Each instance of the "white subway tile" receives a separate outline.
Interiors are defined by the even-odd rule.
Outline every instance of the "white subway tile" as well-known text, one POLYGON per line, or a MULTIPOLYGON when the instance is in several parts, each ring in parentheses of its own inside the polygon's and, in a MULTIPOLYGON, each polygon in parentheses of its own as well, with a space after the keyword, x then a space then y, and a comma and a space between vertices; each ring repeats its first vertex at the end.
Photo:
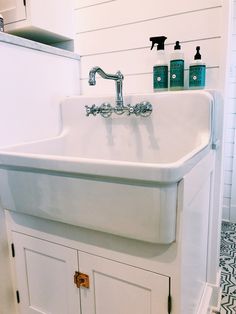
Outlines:
POLYGON ((234 144, 230 143, 225 143, 224 146, 224 156, 227 157, 232 157, 234 152, 234 144))
POLYGON ((225 184, 224 187, 224 198, 231 198, 231 191, 232 185, 229 184, 225 184))
POLYGON ((236 114, 227 114, 226 112, 225 119, 225 126, 226 124, 228 129, 229 128, 234 129, 236 125, 236 114))
POLYGON ((231 114, 235 114, 236 112, 236 98, 232 98, 234 99, 229 99, 227 103, 227 105, 225 109, 226 111, 224 112, 231 114))
POLYGON ((232 171, 229 171, 225 170, 224 173, 224 184, 232 184, 232 171))
POLYGON ((234 144, 235 129, 230 128, 232 129, 227 128, 227 124, 225 130, 225 143, 230 143, 234 144))

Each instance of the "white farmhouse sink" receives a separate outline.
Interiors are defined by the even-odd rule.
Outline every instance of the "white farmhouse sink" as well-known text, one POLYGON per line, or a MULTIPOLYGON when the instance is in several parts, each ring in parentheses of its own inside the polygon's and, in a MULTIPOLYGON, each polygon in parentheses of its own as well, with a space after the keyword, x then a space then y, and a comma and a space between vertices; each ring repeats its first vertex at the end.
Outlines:
POLYGON ((85 105, 100 105, 106 100, 114 105, 113 97, 68 97, 61 105, 62 124, 60 133, 57 137, 11 147, 5 147, 0 150, 1 186, 1 196, 4 207, 11 210, 123 236, 155 243, 172 243, 175 239, 177 184, 187 172, 195 166, 211 149, 213 99, 211 94, 205 91, 185 91, 126 96, 125 103, 135 104, 142 101, 149 101, 153 106, 153 111, 150 117, 123 116, 113 115, 106 119, 100 116, 85 116, 85 105))

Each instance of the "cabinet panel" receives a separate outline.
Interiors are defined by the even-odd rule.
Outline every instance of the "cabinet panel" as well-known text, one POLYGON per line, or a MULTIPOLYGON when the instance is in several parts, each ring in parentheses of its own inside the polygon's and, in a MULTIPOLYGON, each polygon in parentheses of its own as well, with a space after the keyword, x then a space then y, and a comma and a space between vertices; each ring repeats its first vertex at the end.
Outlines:
POLYGON ((79 252, 79 261, 80 271, 89 275, 90 281, 90 288, 88 289, 81 287, 81 302, 83 314, 131 314, 129 313, 142 314, 167 313, 167 304, 169 288, 169 278, 161 275, 112 261, 99 257, 79 252))
POLYGON ((17 286, 20 296, 20 301, 19 305, 21 314, 50 314, 71 314, 80 313, 80 308, 79 289, 75 286, 73 281, 74 271, 78 269, 77 251, 69 248, 13 232, 13 240, 15 247, 15 258, 17 286))
POLYGON ((26 8, 24 4, 24 0, 1 0, 0 5, 0 14, 2 14, 4 19, 4 24, 12 23, 15 22, 26 19, 26 8))

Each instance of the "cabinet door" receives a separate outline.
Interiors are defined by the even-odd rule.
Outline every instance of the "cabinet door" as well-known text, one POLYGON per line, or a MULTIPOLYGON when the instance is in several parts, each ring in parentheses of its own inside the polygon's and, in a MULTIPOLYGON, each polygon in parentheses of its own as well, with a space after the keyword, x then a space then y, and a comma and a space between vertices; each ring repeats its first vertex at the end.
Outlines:
POLYGON ((79 252, 79 266, 80 272, 89 275, 90 283, 90 287, 86 288, 80 287, 81 299, 82 314, 158 314, 168 314, 168 308, 169 278, 161 275, 109 260, 88 254, 79 252))
POLYGON ((4 19, 4 24, 12 23, 15 22, 26 19, 26 10, 25 1, 23 0, 1 0, 0 3, 0 14, 2 14, 4 19))
POLYGON ((66 247, 13 232, 13 241, 15 248, 16 284, 19 292, 20 300, 19 306, 21 314, 75 314, 80 313, 80 305, 79 290, 75 285, 73 280, 75 270, 78 270, 78 264, 77 251, 66 247))

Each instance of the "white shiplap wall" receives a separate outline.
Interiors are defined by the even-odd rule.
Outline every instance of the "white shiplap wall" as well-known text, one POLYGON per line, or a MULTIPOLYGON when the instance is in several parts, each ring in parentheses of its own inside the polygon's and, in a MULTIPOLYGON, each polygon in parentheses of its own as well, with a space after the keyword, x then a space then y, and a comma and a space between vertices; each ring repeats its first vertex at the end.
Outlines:
MULTIPOLYGON (((135 93, 152 92, 152 68, 156 61, 155 50, 151 51, 149 37, 163 35, 167 35, 166 48, 168 54, 172 52, 174 41, 179 40, 185 53, 186 65, 186 78, 185 83, 187 89, 188 67, 194 55, 196 46, 200 45, 203 59, 207 65, 207 77, 206 88, 222 88, 224 83, 220 75, 220 65, 222 61, 222 35, 223 29, 221 22, 225 22, 221 0, 165 0, 147 0, 143 1, 131 0, 76 0, 76 50, 81 56, 81 88, 82 94, 114 94, 114 84, 106 80, 99 80, 96 86, 88 87, 88 72, 92 66, 99 65, 107 72, 114 73, 119 70, 125 75, 124 88, 124 93, 135 93)), ((231 87, 230 105, 227 111, 227 124, 224 175, 225 173, 224 192, 224 205, 229 206, 231 193, 232 167, 232 149, 235 121, 235 112, 236 90, 236 74, 231 87)), ((236 46, 234 50, 236 61, 236 46)))
POLYGON ((81 85, 83 94, 98 93, 96 94, 114 93, 114 87, 111 81, 103 81, 94 87, 89 87, 87 81, 89 69, 95 65, 99 65, 107 72, 115 72, 119 69, 125 75, 124 88, 125 93, 152 92, 152 68, 156 61, 156 50, 150 51, 150 36, 167 35, 166 46, 167 53, 172 52, 174 41, 179 40, 186 55, 186 70, 195 52, 195 46, 200 44, 203 57, 208 66, 207 75, 207 88, 218 88, 218 76, 220 53, 219 47, 221 40, 221 0, 179 0, 175 6, 172 1, 148 0, 139 2, 135 0, 113 0, 109 1, 99 0, 76 0, 76 50, 81 56, 81 85))

